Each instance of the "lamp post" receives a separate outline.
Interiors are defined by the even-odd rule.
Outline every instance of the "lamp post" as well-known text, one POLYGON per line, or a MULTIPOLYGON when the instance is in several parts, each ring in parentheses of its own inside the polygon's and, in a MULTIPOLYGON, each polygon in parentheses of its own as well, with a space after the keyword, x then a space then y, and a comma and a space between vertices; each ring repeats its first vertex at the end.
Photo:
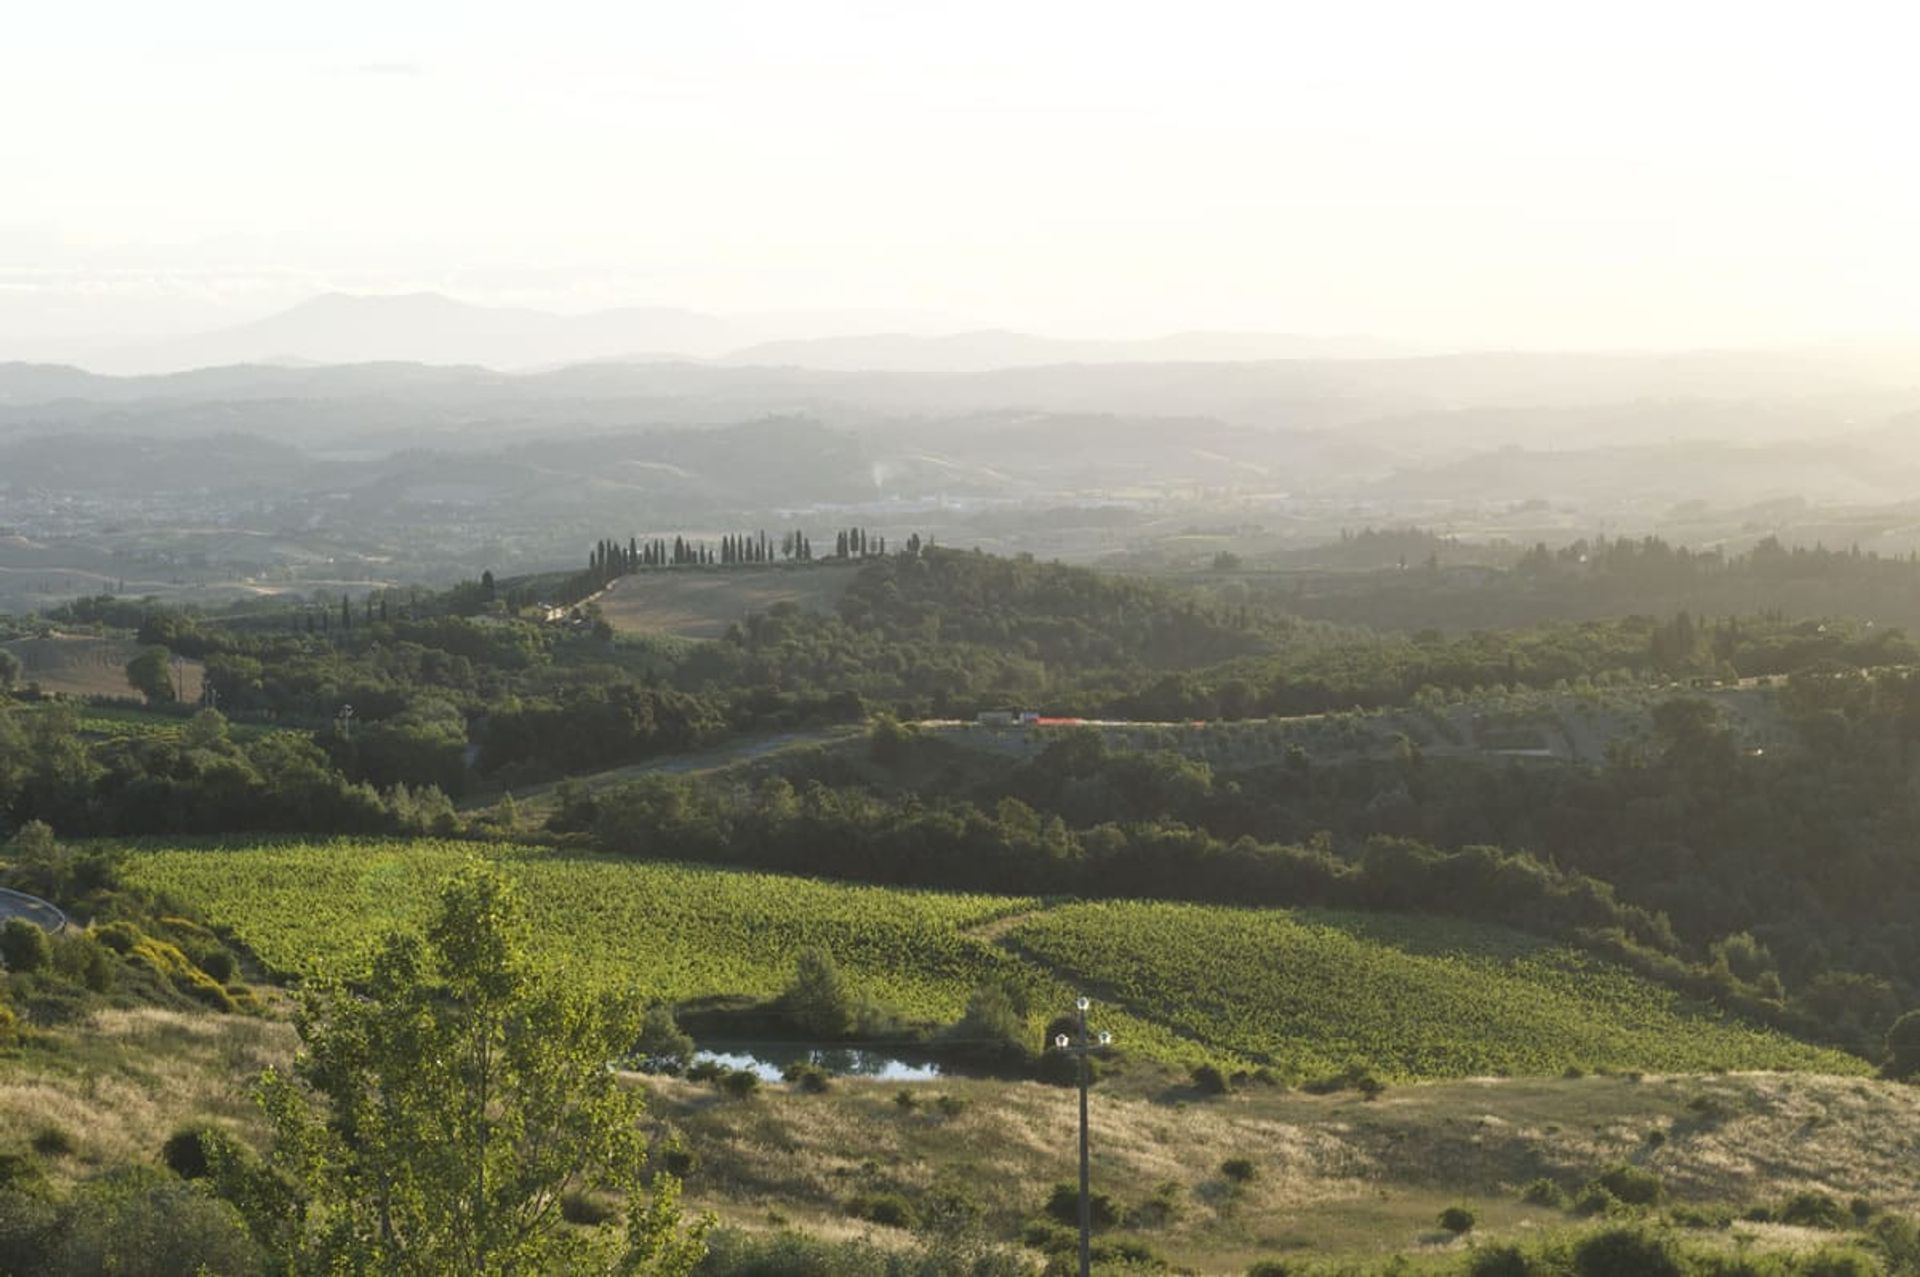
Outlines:
POLYGON ((1091 1004, 1086 996, 1076 999, 1077 1034, 1072 1037, 1063 1033, 1055 1037, 1054 1046, 1059 1050, 1075 1057, 1077 1061, 1079 1106, 1079 1277, 1090 1277, 1091 1214, 1088 1118, 1090 1074, 1089 1055, 1111 1046, 1112 1034, 1102 1030, 1095 1038, 1088 1033, 1087 1014, 1091 1004))

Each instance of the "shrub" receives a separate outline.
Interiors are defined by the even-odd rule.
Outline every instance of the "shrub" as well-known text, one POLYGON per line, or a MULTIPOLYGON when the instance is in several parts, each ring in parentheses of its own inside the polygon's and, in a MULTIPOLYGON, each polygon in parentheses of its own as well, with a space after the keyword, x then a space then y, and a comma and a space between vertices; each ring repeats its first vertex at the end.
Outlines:
POLYGON ((196 960, 200 969, 213 979, 224 985, 233 980, 237 973, 237 965, 231 953, 224 949, 212 949, 199 956, 196 960))
POLYGON ((1656 1235, 1636 1229, 1615 1228, 1598 1232, 1582 1240, 1575 1249, 1573 1271, 1576 1277, 1684 1277, 1684 1269, 1671 1243, 1656 1235))
POLYGON ((1251 1183, 1258 1178, 1258 1168, 1252 1160, 1244 1157, 1237 1157, 1224 1160, 1220 1166, 1220 1172, 1226 1179, 1239 1184, 1251 1183))
POLYGON ((904 1112, 912 1112, 918 1107, 918 1099, 913 1091, 903 1088, 893 1096, 893 1102, 895 1106, 904 1112))
POLYGON ((1665 1197, 1664 1183, 1660 1176, 1652 1172, 1626 1164, 1618 1164, 1600 1175, 1594 1182, 1623 1204, 1639 1207, 1651 1207, 1659 1205, 1665 1197))
POLYGON ((1228 1093, 1231 1087, 1228 1079, 1219 1068, 1211 1064, 1203 1064, 1193 1069, 1190 1075, 1191 1081, 1195 1089, 1204 1095, 1216 1096, 1228 1093))
POLYGON ((130 955, 136 945, 146 939, 144 933, 130 922, 116 921, 93 929, 92 934, 99 943, 122 957, 130 955))
MULTIPOLYGON (((1064 1224, 1077 1228, 1079 1220, 1079 1190, 1077 1184, 1061 1180, 1053 1186, 1045 1206, 1045 1214, 1064 1224)), ((1123 1221, 1125 1214, 1123 1207, 1108 1194, 1094 1190, 1089 1194, 1089 1215, 1092 1226, 1096 1228, 1116 1227, 1123 1221)))
POLYGON ((1800 1259, 1797 1271, 1800 1277, 1884 1277, 1887 1270, 1876 1257, 1860 1249, 1847 1247, 1843 1248, 1826 1248, 1800 1259))
POLYGON ((946 1118, 957 1118, 967 1110, 971 1102, 964 1097, 943 1094, 935 1098, 934 1105, 939 1114, 946 1118))
POLYGON ((1525 1252, 1513 1244, 1499 1244, 1476 1249, 1467 1261, 1466 1277, 1532 1277, 1535 1269, 1525 1252))
POLYGON ((712 1081, 721 1077, 726 1071, 726 1067, 711 1059, 695 1061, 686 1070, 687 1079, 694 1081, 712 1081))
POLYGON ((1574 1212, 1584 1216, 1599 1216, 1610 1215, 1622 1209, 1623 1205, 1609 1190, 1597 1183, 1590 1183, 1581 1190, 1572 1203, 1574 1212))
POLYGON ((207 1150, 203 1142, 204 1131, 198 1128, 184 1128, 175 1132, 163 1145, 161 1155, 163 1163, 183 1180, 204 1179, 209 1173, 207 1150))
POLYGON ((173 1274, 203 1273, 210 1277, 261 1272, 260 1253, 234 1207, 176 1180, 151 1178, 151 1173, 115 1173, 83 1185, 74 1193, 58 1253, 50 1271, 112 1273, 122 1277, 160 1277, 173 1274))
POLYGON ((92 934, 69 927, 53 940, 53 963, 55 971, 62 977, 95 993, 108 993, 114 988, 116 967, 110 952, 92 934))
POLYGON ((1166 1181, 1157 1186, 1151 1198, 1127 1212, 1127 1220, 1134 1228, 1155 1228, 1168 1226, 1178 1221, 1185 1213, 1184 1187, 1175 1181, 1166 1181))
POLYGON ((720 1089, 731 1098, 744 1100, 753 1096, 758 1092, 761 1080, 758 1074, 750 1070, 742 1069, 728 1072, 718 1080, 720 1089))
POLYGON ((1840 1231, 1850 1227, 1853 1221, 1848 1211, 1834 1198, 1826 1194, 1813 1191, 1798 1193, 1786 1202, 1778 1213, 1778 1221, 1790 1225, 1840 1231))
POLYGON ((697 1048, 693 1039, 680 1029, 670 1007, 663 1004, 654 1004, 647 1009, 634 1050, 641 1067, 646 1071, 674 1074, 687 1070, 697 1048))
POLYGON ((679 1180, 685 1181, 697 1167, 697 1155, 691 1150, 677 1143, 663 1150, 661 1157, 662 1166, 668 1174, 679 1180))
POLYGON ((0 929, 0 959, 9 971, 20 973, 33 973, 51 970, 53 954, 51 940, 42 928, 21 918, 11 918, 0 929))
POLYGON ((850 1216, 886 1226, 907 1229, 915 1227, 918 1221, 918 1214, 910 1200, 898 1193, 874 1193, 856 1196, 846 1203, 846 1213, 850 1216))
POLYGON ((1520 1200, 1527 1204, 1560 1210, 1567 1209, 1570 1203, 1566 1191, 1557 1183, 1550 1179, 1543 1177, 1531 1182, 1521 1190, 1520 1200))
POLYGON ((1462 1205, 1451 1205, 1441 1211, 1438 1217, 1439 1226, 1444 1230, 1457 1236, 1465 1234, 1474 1228, 1476 1221, 1475 1213, 1462 1205))
POLYGON ((591 1227, 604 1224, 615 1218, 618 1213, 618 1207, 603 1196, 579 1191, 570 1191, 563 1195, 561 1201, 561 1215, 570 1223, 591 1227))
POLYGON ((72 1137, 65 1129, 57 1126, 48 1126, 37 1132, 28 1143, 37 1155, 47 1158, 66 1157, 75 1151, 76 1146, 72 1137))
POLYGON ((830 1089, 831 1083, 830 1075, 819 1065, 806 1061, 796 1061, 783 1068, 783 1078, 797 1091, 810 1094, 823 1093, 830 1089))

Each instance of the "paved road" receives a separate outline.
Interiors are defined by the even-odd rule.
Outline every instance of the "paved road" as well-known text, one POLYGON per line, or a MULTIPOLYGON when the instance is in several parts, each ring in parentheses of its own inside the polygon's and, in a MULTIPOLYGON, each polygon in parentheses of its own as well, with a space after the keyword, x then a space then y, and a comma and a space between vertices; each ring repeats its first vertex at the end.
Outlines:
POLYGON ((15 917, 23 918, 40 926, 50 932, 57 932, 65 926, 66 919, 60 910, 48 902, 26 894, 0 888, 0 924, 15 917))

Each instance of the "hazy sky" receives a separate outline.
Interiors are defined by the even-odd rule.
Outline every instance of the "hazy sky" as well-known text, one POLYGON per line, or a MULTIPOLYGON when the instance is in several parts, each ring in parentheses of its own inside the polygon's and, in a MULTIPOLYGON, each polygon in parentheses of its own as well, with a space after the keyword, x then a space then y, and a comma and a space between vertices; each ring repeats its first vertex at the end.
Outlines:
POLYGON ((702 0, 683 3, 116 3, 9 4, 0 68, 0 334, 152 331, 251 316, 323 289, 441 289, 471 300, 564 307, 656 302, 719 311, 882 307, 1062 333, 1120 335, 1203 327, 1388 335, 1524 345, 1718 343, 1914 333, 1920 329, 1920 79, 1912 70, 1916 31, 1896 5, 1453 3, 973 3, 702 0))

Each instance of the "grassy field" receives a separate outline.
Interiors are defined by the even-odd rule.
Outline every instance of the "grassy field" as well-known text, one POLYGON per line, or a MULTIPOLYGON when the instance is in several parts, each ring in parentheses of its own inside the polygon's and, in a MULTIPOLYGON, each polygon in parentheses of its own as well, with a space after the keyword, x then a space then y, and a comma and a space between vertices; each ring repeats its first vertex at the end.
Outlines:
MULTIPOLYGON (((1544 1177, 1571 1193, 1610 1167, 1628 1162, 1658 1176, 1676 1205, 1741 1214, 1752 1204, 1778 1205, 1797 1192, 1815 1191, 1901 1213, 1920 1208, 1911 1150, 1920 1147, 1920 1089, 1862 1079, 1736 1074, 1437 1082, 1392 1088, 1375 1101, 1258 1088, 1211 1101, 1126 1075, 1095 1089, 1090 1115, 1093 1186, 1115 1198, 1136 1221, 1109 1235, 1144 1244, 1188 1273, 1242 1275, 1258 1260, 1403 1252, 1438 1258, 1496 1240, 1524 1240, 1577 1225, 1568 1211, 1522 1203, 1520 1188, 1544 1177), (1458 1203, 1479 1221, 1469 1241, 1436 1228, 1440 1210, 1458 1203), (1253 1179, 1236 1183, 1220 1170, 1233 1157, 1252 1162, 1253 1179), (1172 1218, 1154 1219, 1156 1198, 1174 1203, 1172 1218)), ((923 1203, 935 1188, 959 1188, 981 1205, 989 1234, 1008 1237, 1039 1213, 1050 1185, 1073 1178, 1077 1110, 1072 1090, 1036 1084, 950 1079, 923 1084, 912 1110, 894 1103, 899 1085, 847 1078, 820 1096, 777 1085, 749 1103, 720 1100, 709 1086, 650 1078, 654 1116, 696 1154, 688 1200, 736 1227, 764 1228, 777 1219, 818 1234, 900 1236, 847 1217, 856 1196, 893 1193, 923 1203), (928 1101, 944 1093, 965 1106, 950 1116, 928 1101)), ((1811 1230, 1739 1222, 1695 1234, 1702 1244, 1763 1250, 1803 1248, 1834 1237, 1811 1230)))
POLYGON ((749 612, 765 612, 777 603, 792 603, 808 610, 829 611, 856 577, 856 564, 817 563, 803 567, 731 568, 726 569, 651 571, 621 578, 596 599, 606 620, 617 631, 632 633, 663 633, 692 638, 717 638, 749 612))
MULTIPOLYGON (((1495 927, 1402 916, 1235 909, 1154 903, 1052 905, 1030 899, 860 887, 763 874, 520 849, 490 851, 520 881, 536 922, 540 952, 571 977, 591 986, 633 988, 674 1002, 715 994, 769 995, 781 989, 800 949, 819 944, 836 955, 853 987, 918 1019, 953 1020, 973 987, 990 976, 1022 984, 1035 1007, 1034 1034, 1081 989, 1101 1000, 1101 1020, 1131 1052, 1170 1062, 1274 1063, 1286 1076, 1308 1080, 1356 1063, 1392 1080, 1489 1074, 1550 1075, 1570 1069, 1779 1069, 1862 1073, 1862 1062, 1737 1022, 1575 950, 1495 927)), ((346 842, 136 848, 124 871, 130 883, 159 890, 247 945, 272 969, 298 975, 362 961, 385 930, 416 927, 427 914, 435 882, 480 849, 451 842, 346 842)))
MULTIPOLYGON (((1534 1237, 1575 1223, 1565 1212, 1521 1203, 1518 1189, 1543 1176, 1570 1190, 1623 1161, 1658 1175, 1676 1204, 1735 1214, 1809 1190, 1907 1213, 1919 1209, 1920 1089, 1870 1080, 1781 1074, 1452 1081, 1393 1087, 1375 1100, 1257 1087, 1207 1100, 1147 1067, 1125 1071, 1095 1088, 1091 1110, 1093 1184, 1134 1216, 1119 1233, 1197 1274, 1243 1274, 1256 1259, 1401 1251, 1444 1256, 1463 1246, 1433 1226, 1442 1207, 1461 1203, 1476 1213, 1475 1242, 1534 1237), (1220 1169, 1228 1158, 1248 1159, 1254 1178, 1234 1183, 1220 1169), (1147 1209, 1161 1199, 1178 1209, 1157 1221, 1147 1209)), ((1073 1177, 1076 1109, 1072 1090, 1034 1083, 951 1078, 913 1085, 914 1107, 896 1104, 901 1084, 841 1078, 823 1095, 773 1083, 752 1100, 725 1100, 710 1086, 663 1078, 632 1079, 647 1088, 654 1135, 676 1134, 693 1156, 686 1203, 736 1228, 798 1227, 825 1236, 869 1235, 884 1244, 905 1234, 849 1217, 856 1196, 894 1193, 921 1204, 935 1187, 960 1188, 980 1206, 988 1235, 1007 1240, 1038 1212, 1051 1184, 1073 1177)), ((247 1088, 264 1066, 286 1066, 296 1043, 287 1021, 147 1009, 101 1012, 0 1052, 0 1153, 39 1143, 49 1175, 67 1181, 131 1163, 153 1163, 175 1129, 212 1122, 259 1144, 266 1130, 247 1088)), ((1802 1248, 1822 1235, 1773 1225, 1736 1223, 1716 1236, 1727 1247, 1802 1248)))
MULTIPOLYGON (((79 696, 133 697, 139 695, 125 677, 125 666, 142 650, 133 640, 83 635, 54 635, 49 637, 21 639, 1 645, 22 661, 21 683, 37 683, 43 691, 79 696)), ((203 667, 196 660, 183 663, 184 700, 197 700, 202 692, 203 667)))

